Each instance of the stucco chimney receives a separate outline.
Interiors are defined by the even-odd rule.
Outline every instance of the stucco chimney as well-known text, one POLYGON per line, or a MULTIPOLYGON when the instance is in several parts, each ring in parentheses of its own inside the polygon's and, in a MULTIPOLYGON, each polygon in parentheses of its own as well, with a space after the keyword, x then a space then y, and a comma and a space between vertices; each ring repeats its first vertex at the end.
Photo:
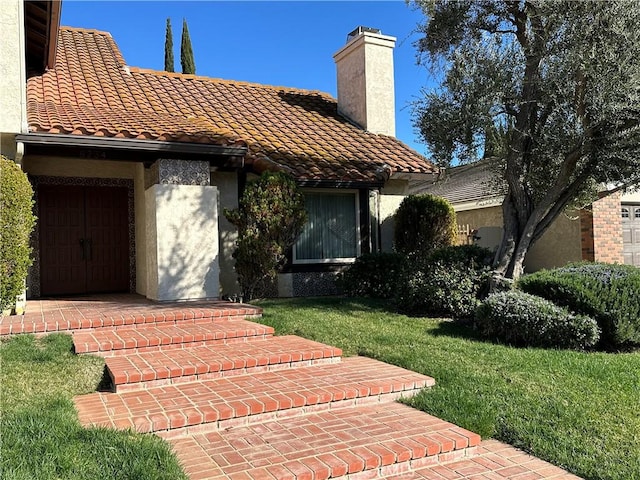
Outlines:
POLYGON ((395 113, 394 88, 393 49, 397 38, 381 34, 380 30, 364 27, 358 27, 348 35, 346 45, 333 55, 337 71, 338 111, 368 131, 387 135, 395 136, 395 113))

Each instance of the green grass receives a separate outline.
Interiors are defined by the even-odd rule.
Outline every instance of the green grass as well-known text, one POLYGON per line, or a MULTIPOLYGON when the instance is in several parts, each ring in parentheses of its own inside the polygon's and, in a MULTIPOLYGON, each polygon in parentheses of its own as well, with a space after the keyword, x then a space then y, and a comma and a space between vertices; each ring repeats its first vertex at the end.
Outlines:
POLYGON ((103 377, 103 359, 90 356, 77 356, 72 353, 71 336, 55 334, 37 339, 30 335, 19 336, 0 342, 0 476, 3 480, 98 479, 186 479, 166 443, 154 436, 97 428, 83 428, 79 423, 72 401, 72 396, 95 391, 103 377))
POLYGON ((270 300, 259 303, 265 310, 262 322, 276 328, 277 334, 295 334, 340 347, 349 355, 361 354, 432 376, 438 382, 435 387, 420 394, 409 402, 415 407, 488 437, 498 438, 588 479, 640 479, 640 353, 588 353, 543 349, 519 349, 480 341, 469 328, 444 320, 412 318, 388 312, 380 302, 333 298, 318 299, 270 300))

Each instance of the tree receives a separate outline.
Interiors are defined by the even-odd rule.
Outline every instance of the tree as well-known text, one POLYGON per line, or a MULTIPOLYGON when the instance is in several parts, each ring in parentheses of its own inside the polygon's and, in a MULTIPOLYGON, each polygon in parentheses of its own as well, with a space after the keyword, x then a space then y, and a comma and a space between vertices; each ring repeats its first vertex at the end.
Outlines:
POLYGON ((286 260, 286 252, 294 243, 307 220, 307 216, 304 206, 304 198, 292 177, 286 173, 266 171, 256 180, 248 183, 240 200, 238 209, 232 210, 225 209, 224 214, 227 219, 238 228, 237 247, 233 255, 236 260, 235 268, 245 302, 264 294, 269 283, 274 281, 286 260))
POLYGON ((506 194, 503 202, 504 234, 493 265, 498 276, 517 279, 522 272, 525 254, 558 216, 579 196, 601 184, 627 185, 639 180, 640 144, 640 27, 640 3, 624 1, 478 0, 441 1, 417 0, 427 19, 419 28, 424 35, 416 44, 420 61, 428 63, 434 71, 444 68, 440 89, 428 92, 416 106, 414 120, 435 161, 445 166, 454 160, 471 163, 482 157, 485 143, 499 157, 493 162, 502 179, 506 194))
POLYGON ((168 72, 175 72, 174 66, 173 43, 172 30, 171 25, 170 18, 167 18, 166 22, 165 45, 164 70, 168 72))
POLYGON ((186 19, 183 19, 183 23, 181 43, 181 58, 182 74, 195 74, 196 70, 193 52, 187 24, 186 19))

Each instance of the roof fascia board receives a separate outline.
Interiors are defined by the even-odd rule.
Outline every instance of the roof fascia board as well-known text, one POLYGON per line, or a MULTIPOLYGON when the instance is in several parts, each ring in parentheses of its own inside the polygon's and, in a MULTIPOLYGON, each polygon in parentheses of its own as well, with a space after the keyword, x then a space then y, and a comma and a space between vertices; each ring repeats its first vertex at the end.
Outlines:
POLYGON ((355 189, 376 189, 384 186, 384 182, 363 182, 353 181, 331 180, 296 180, 296 182, 299 187, 312 188, 332 188, 355 189))
POLYGON ((123 150, 142 151, 158 153, 169 152, 176 153, 227 156, 244 156, 247 151, 247 147, 234 147, 206 144, 195 144, 184 142, 169 142, 153 140, 121 139, 110 137, 97 137, 61 134, 28 133, 16 136, 16 140, 27 144, 35 145, 66 146, 84 148, 98 148, 108 150, 123 150))

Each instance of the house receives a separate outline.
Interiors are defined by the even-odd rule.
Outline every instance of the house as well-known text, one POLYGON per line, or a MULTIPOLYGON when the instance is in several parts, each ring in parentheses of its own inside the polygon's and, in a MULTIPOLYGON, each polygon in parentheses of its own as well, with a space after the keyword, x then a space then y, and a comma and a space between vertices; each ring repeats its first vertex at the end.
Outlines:
POLYGON ((29 297, 106 292, 136 292, 154 300, 213 298, 238 292, 232 257, 237 231, 222 215, 223 209, 236 207, 246 181, 268 169, 290 172, 305 192, 309 221, 294 248, 278 286, 280 295, 293 296, 335 292, 335 273, 363 253, 391 246, 392 214, 415 182, 433 181, 439 170, 422 156, 394 138, 393 50, 395 39, 373 29, 358 27, 335 55, 339 99, 320 92, 148 70, 127 65, 109 32, 59 26, 59 2, 25 2, 12 0, 1 5, 2 16, 11 10, 16 18, 11 21, 15 43, 3 44, 3 58, 24 58, 22 72, 16 73, 13 87, 26 85, 26 97, 18 87, 12 95, 16 124, 1 128, 2 138, 33 183, 39 220, 33 241, 35 260, 28 279, 29 297), (21 36, 26 37, 26 52, 22 47, 21 36))
MULTIPOLYGON (((569 262, 585 260, 612 263, 624 263, 640 266, 640 196, 636 193, 624 193, 603 189, 598 200, 580 211, 562 213, 553 223, 537 243, 532 246, 525 259, 525 272, 531 272, 545 268, 559 267, 569 262)), ((501 205, 504 197, 497 179, 497 174, 488 159, 476 163, 454 167, 445 171, 438 182, 431 184, 414 185, 418 192, 429 193, 443 197, 452 202, 459 225, 468 225, 473 233, 473 242, 487 248, 496 249, 501 241, 503 218, 501 205)))

